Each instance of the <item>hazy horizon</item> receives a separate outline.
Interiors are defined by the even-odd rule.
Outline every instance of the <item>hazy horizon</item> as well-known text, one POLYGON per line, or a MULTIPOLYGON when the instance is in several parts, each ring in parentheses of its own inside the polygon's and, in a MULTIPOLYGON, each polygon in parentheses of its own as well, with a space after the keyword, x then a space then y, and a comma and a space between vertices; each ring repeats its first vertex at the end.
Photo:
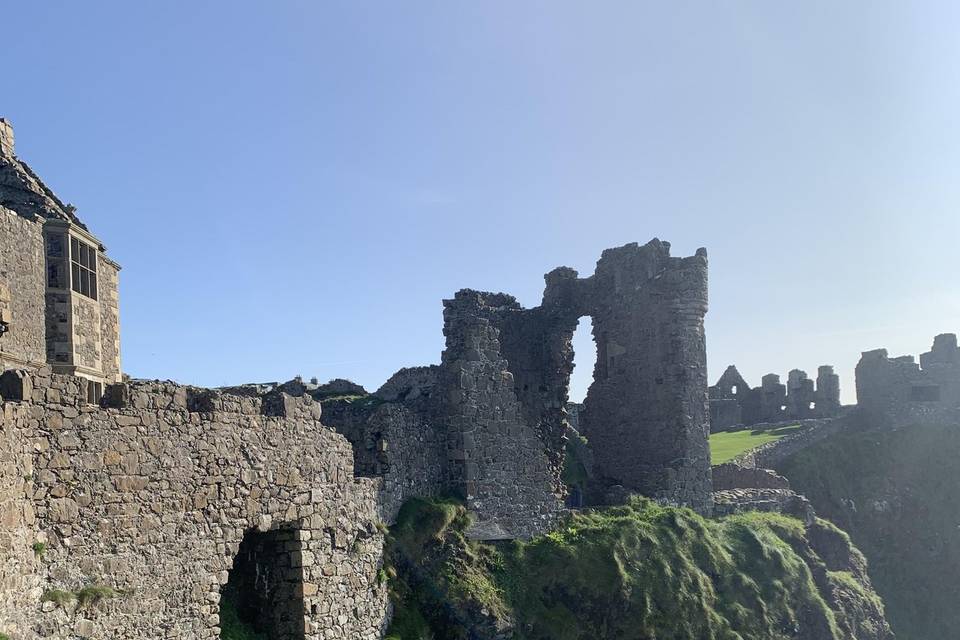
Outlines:
MULTIPOLYGON (((710 383, 731 363, 756 387, 762 375, 833 364, 841 376, 844 403, 854 402, 853 369, 862 351, 886 347, 892 356, 926 352, 937 333, 960 332, 960 298, 955 265, 960 229, 960 129, 960 44, 954 34, 960 8, 949 3, 740 3, 733 6, 545 3, 415 3, 411 5, 288 2, 150 6, 111 2, 14 4, 3 12, 9 60, 0 111, 15 127, 17 152, 77 213, 121 265, 122 366, 130 375, 212 386, 303 377, 348 377, 374 390, 400 367, 437 363, 443 346, 441 301, 462 287, 511 293, 526 307, 539 304, 544 273, 563 264, 589 276, 603 248, 659 237, 679 256, 706 246, 711 263, 707 339, 710 383)), ((592 375, 592 344, 581 330, 571 396, 581 398, 592 375)))

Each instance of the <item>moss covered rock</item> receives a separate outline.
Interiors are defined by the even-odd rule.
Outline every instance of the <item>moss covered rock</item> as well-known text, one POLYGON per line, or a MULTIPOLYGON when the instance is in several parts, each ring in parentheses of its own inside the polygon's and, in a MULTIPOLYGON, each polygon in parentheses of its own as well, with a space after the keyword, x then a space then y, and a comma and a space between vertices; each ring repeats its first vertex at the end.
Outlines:
POLYGON ((709 521, 686 509, 669 508, 638 500, 626 506, 573 513, 558 530, 528 542, 518 541, 493 545, 468 541, 463 535, 469 523, 464 507, 453 501, 414 501, 406 505, 391 533, 388 553, 396 619, 389 637, 398 640, 438 639, 587 640, 619 639, 752 640, 797 638, 813 640, 851 638, 866 640, 891 638, 880 601, 869 584, 864 559, 841 531, 821 520, 806 527, 798 520, 774 514, 745 514, 709 521))

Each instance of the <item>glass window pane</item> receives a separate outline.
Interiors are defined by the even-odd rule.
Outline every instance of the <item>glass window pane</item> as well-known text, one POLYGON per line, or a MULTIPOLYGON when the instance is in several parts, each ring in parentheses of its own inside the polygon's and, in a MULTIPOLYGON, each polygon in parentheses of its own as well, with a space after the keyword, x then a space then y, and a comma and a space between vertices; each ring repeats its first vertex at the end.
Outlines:
POLYGON ((75 262, 79 262, 79 243, 77 239, 71 237, 71 259, 75 262))
POLYGON ((80 268, 75 262, 72 266, 72 289, 77 292, 80 292, 80 268))
POLYGON ((90 297, 96 300, 98 296, 97 293, 97 277, 95 272, 91 272, 89 276, 90 280, 90 297))
POLYGON ((88 254, 88 266, 91 271, 96 273, 97 267, 97 253, 95 248, 90 247, 88 254))
POLYGON ((80 279, 81 285, 80 292, 84 295, 89 296, 89 273, 86 269, 80 268, 80 279))
POLYGON ((79 259, 78 261, 81 266, 87 266, 88 262, 88 247, 86 244, 80 243, 79 248, 79 259))

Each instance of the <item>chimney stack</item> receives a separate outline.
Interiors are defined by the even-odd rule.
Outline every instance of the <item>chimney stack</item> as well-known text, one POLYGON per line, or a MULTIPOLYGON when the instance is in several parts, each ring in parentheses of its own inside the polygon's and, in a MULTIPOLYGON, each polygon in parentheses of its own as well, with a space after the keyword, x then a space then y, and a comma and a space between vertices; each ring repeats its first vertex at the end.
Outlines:
POLYGON ((15 152, 14 149, 14 134, 12 125, 7 119, 0 117, 0 155, 13 156, 15 152))

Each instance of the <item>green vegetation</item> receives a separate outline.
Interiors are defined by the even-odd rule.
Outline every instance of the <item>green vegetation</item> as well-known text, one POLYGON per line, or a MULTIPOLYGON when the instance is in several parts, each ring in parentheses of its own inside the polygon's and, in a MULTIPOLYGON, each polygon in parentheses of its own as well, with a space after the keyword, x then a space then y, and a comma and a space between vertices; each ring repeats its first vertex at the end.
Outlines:
POLYGON ((57 605, 63 607, 74 600, 76 595, 72 592, 57 589, 45 590, 41 597, 41 602, 52 602, 57 605))
POLYGON ((888 619, 899 640, 922 640, 955 637, 960 626, 960 608, 956 607, 960 572, 960 502, 957 482, 960 477, 960 427, 920 426, 895 430, 849 430, 806 449, 779 465, 777 471, 789 478, 792 486, 810 499, 818 513, 839 524, 848 533, 870 561, 870 577, 886 605, 888 619))
POLYGON ((257 632, 246 622, 239 617, 235 596, 229 590, 225 590, 221 598, 220 611, 221 640, 267 640, 266 636, 257 632))
POLYGON ((46 544, 42 542, 35 542, 32 546, 35 555, 38 559, 42 559, 45 553, 46 549, 46 544))
POLYGON ((93 607, 103 600, 123 595, 130 595, 129 591, 115 589, 104 585, 90 585, 75 591, 68 591, 56 589, 46 590, 41 597, 41 602, 52 602, 59 606, 64 607, 75 600, 79 608, 83 609, 93 607))
POLYGON ((80 608, 85 608, 89 606, 94 606, 103 600, 115 597, 125 593, 108 586, 98 585, 93 585, 80 589, 74 593, 80 608))
POLYGON ((8 635, 4 633, 0 633, 0 640, 11 640, 9 636, 8 635))
POLYGON ((568 486, 577 486, 582 488, 587 481, 588 475, 586 468, 581 458, 581 452, 587 445, 587 440, 582 436, 578 436, 575 443, 573 439, 568 440, 565 446, 565 454, 561 477, 564 483, 568 486))
POLYGON ((709 440, 712 464, 716 465, 728 462, 739 455, 766 443, 775 441, 785 436, 800 430, 800 425, 790 425, 767 430, 758 430, 746 429, 738 431, 729 431, 710 434, 709 440))
POLYGON ((856 579, 863 560, 842 533, 819 520, 808 530, 800 521, 780 515, 752 513, 709 521, 685 509, 662 507, 638 498, 631 505, 575 513, 556 531, 528 542, 517 541, 495 545, 467 541, 463 534, 469 523, 464 506, 453 500, 413 500, 404 507, 388 541, 388 573, 396 614, 388 640, 463 639, 498 635, 516 640, 615 640, 631 638, 666 640, 779 640, 789 638, 874 638, 877 625, 882 626, 882 608, 874 593, 856 579), (823 560, 810 543, 810 531, 829 544, 828 558, 823 560))

